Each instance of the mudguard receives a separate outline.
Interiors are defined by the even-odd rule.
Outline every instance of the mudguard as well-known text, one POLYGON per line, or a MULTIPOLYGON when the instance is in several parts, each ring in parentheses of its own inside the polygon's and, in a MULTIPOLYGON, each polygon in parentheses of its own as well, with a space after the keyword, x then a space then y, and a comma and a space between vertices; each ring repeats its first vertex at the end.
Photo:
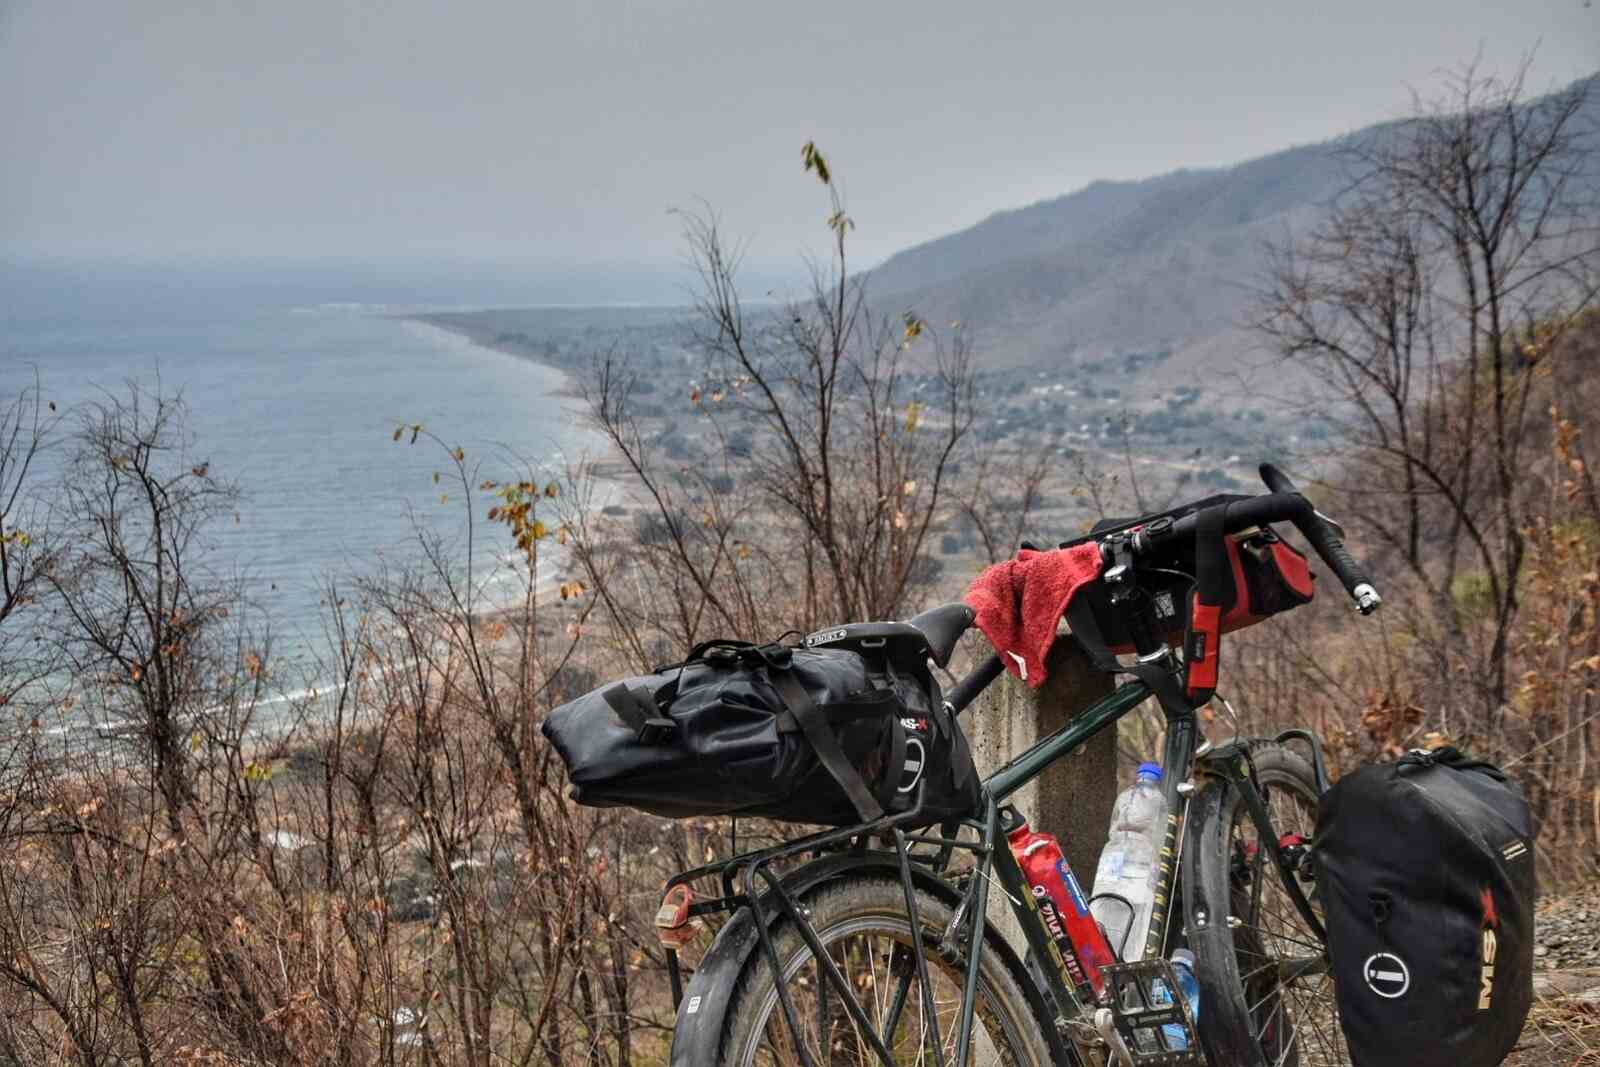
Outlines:
MULTIPOLYGON (((676 1020, 670 1060, 671 1067, 707 1067, 718 1062, 726 1012, 735 985, 749 958, 759 951, 759 941, 752 910, 742 907, 722 928, 687 986, 676 1020)), ((863 874, 898 880, 898 864, 893 852, 858 852, 826 857, 791 871, 783 880, 790 894, 800 901, 826 883, 863 874)), ((1029 996, 1036 1018, 1047 1019, 1052 1015, 1014 950, 1002 938, 989 938, 985 950, 1000 952, 1004 963, 1010 967, 1029 996)), ((955 907, 961 896, 953 885, 912 864, 913 884, 955 907)), ((1044 1029, 1054 1062, 1076 1063, 1051 1026, 1044 1029)), ((769 929, 782 913, 769 907, 769 929)))
MULTIPOLYGON (((1229 902, 1208 900, 1202 882, 1203 831, 1218 824, 1221 804, 1229 786, 1224 779, 1212 778, 1188 803, 1185 817, 1187 821, 1180 864, 1182 893, 1181 910, 1190 947, 1201 953, 1212 950, 1232 961, 1231 935, 1225 944, 1215 941, 1216 923, 1221 920, 1225 932, 1229 902)), ((1247 1046, 1237 1046, 1232 1035, 1209 1023, 1213 1018, 1203 1015, 1199 1033, 1203 1047, 1213 1064, 1248 1064, 1260 1054, 1247 1046)), ((1229 984, 1216 985, 1220 975, 1216 968, 1202 967, 1195 974, 1200 983, 1202 1004, 1219 1002, 1218 998, 1236 995, 1229 984)), ((1235 964, 1231 981, 1238 981, 1235 964)))

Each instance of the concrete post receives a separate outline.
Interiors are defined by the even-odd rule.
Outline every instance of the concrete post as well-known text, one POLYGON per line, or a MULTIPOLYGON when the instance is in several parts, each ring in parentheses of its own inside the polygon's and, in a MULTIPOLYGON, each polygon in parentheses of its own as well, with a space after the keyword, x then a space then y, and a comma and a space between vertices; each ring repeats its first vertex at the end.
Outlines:
MULTIPOLYGON (((1037 690, 1007 674, 989 688, 976 706, 964 716, 979 773, 986 776, 1042 737, 1064 726, 1074 712, 1113 690, 1113 676, 1094 669, 1074 638, 1064 634, 1057 639, 1046 661, 1047 679, 1037 690)), ((1012 796, 1011 802, 1027 817, 1031 826, 1059 837, 1065 856, 1087 894, 1090 890, 1100 850, 1104 843, 1117 790, 1116 732, 1108 728, 1073 755, 1060 760, 1027 787, 1012 796)), ((1021 954, 1027 950, 1001 894, 991 892, 991 916, 1021 954)))

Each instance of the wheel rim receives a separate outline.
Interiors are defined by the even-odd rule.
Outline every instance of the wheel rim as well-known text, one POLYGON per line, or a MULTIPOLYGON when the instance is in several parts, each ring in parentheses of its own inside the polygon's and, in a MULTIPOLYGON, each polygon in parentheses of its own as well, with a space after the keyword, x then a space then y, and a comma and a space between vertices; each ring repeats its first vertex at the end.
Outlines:
MULTIPOLYGON (((838 967, 897 1066, 934 1064, 927 1037, 929 1020, 936 1018, 946 1064, 953 1063, 964 975, 928 946, 925 954, 935 1010, 927 1012, 915 974, 909 922, 897 916, 865 916, 852 919, 818 933, 830 957, 838 967)), ((811 951, 803 946, 786 964, 784 978, 802 1029, 802 1038, 815 1063, 854 1067, 873 1067, 881 1062, 869 1041, 847 1013, 835 988, 828 984, 825 998, 819 995, 819 969, 811 951), (830 1054, 822 1054, 824 1029, 830 1054)), ((974 1021, 971 1063, 988 1067, 1028 1067, 1033 1061, 1024 1054, 1019 1020, 997 1005, 994 990, 981 973, 974 1021)), ((797 1053, 774 987, 767 989, 757 1007, 757 1021, 737 1062, 742 1067, 796 1067, 804 1062, 797 1053)))
MULTIPOLYGON (((1277 1067, 1344 1067, 1350 1063, 1322 941, 1300 913, 1259 840, 1256 828, 1235 792, 1227 852, 1230 859, 1230 918, 1235 956, 1252 1032, 1267 1064, 1277 1067)), ((1309 842, 1316 828, 1317 797, 1297 780, 1262 781, 1273 828, 1281 838, 1294 834, 1309 842)), ((1300 882, 1320 922, 1322 916, 1312 882, 1300 882)))

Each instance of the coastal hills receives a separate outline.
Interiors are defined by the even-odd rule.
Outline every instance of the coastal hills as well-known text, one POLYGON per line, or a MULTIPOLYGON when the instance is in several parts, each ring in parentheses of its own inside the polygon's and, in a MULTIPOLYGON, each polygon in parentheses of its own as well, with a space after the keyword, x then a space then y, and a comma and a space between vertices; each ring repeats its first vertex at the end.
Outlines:
POLYGON ((971 228, 901 252, 869 274, 871 300, 882 308, 912 309, 932 323, 959 321, 974 334, 985 367, 1063 369, 1129 352, 1165 352, 1158 378, 1190 377, 1201 367, 1231 366, 1257 344, 1241 324, 1263 270, 1267 244, 1309 230, 1345 183, 1335 143, 1296 148, 1226 170, 1181 171, 1138 182, 1098 182, 1066 196, 995 215, 971 228))
MULTIPOLYGON (((1355 179, 1350 150, 1383 138, 1407 136, 1409 123, 1398 121, 1368 127, 1326 142, 1295 147, 1227 168, 1178 171, 1141 181, 1100 181, 1069 194, 991 216, 969 228, 902 251, 869 272, 869 294, 881 311, 897 314, 910 309, 936 325, 959 321, 974 332, 985 368, 1065 370, 1084 363, 1100 364, 1126 353, 1171 353, 1130 385, 1138 392, 1229 375, 1268 362, 1271 356, 1246 326, 1257 288, 1265 279, 1269 247, 1304 237, 1355 179)), ((1600 92, 1591 90, 1579 128, 1600 131, 1600 92)), ((1600 173, 1583 176, 1600 195, 1600 173)))
MULTIPOLYGON (((1293 365, 1283 363, 1249 324, 1267 276, 1271 250, 1305 238, 1356 180, 1355 148, 1413 135, 1410 121, 1395 121, 1363 129, 1323 143, 1299 146, 1222 169, 1182 170, 1140 181, 1101 181, 1060 197, 994 215, 976 225, 903 251, 865 273, 868 300, 892 321, 911 311, 939 330, 958 320, 971 341, 984 417, 977 433, 985 446, 1033 454, 1043 445, 1060 452, 1135 454, 1173 480, 1226 490, 1251 481, 1253 459, 1325 453, 1330 426, 1305 409, 1314 385, 1293 365)), ((524 308, 425 315, 427 321, 485 344, 559 366, 581 381, 591 374, 597 353, 625 353, 639 384, 635 413, 655 429, 674 458, 693 453, 695 430, 682 418, 701 366, 688 308, 524 308)), ((1573 126, 1583 136, 1600 136, 1600 89, 1592 88, 1573 126)), ((1600 204, 1600 152, 1571 180, 1600 204)), ((752 306, 753 322, 776 312, 752 306)))

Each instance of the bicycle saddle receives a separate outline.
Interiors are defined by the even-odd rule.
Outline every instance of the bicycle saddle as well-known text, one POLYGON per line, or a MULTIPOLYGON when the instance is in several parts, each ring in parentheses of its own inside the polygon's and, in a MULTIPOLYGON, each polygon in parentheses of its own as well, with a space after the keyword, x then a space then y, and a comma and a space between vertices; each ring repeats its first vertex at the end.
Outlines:
POLYGON ((954 602, 927 610, 908 620, 906 624, 919 630, 925 637, 931 658, 941 667, 946 667, 960 638, 975 621, 975 610, 963 602, 954 602))
POLYGON ((820 630, 806 636, 803 643, 808 647, 841 646, 881 647, 892 642, 906 651, 931 658, 941 667, 946 667, 959 639, 976 618, 973 609, 963 603, 956 602, 931 609, 903 622, 872 622, 845 624, 820 630))

